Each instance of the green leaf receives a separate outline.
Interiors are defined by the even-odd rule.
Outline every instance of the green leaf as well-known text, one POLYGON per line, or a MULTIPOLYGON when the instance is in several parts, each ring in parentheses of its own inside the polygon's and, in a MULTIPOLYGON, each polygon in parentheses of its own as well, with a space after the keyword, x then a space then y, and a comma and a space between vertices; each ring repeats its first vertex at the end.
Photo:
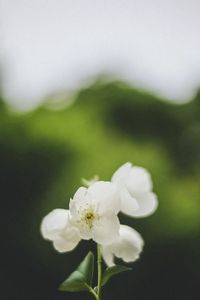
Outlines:
POLYGON ((92 252, 89 252, 87 255, 78 267, 77 270, 78 271, 82 274, 84 275, 85 280, 88 285, 91 285, 93 276, 94 268, 94 256, 92 252))
POLYGON ((120 265, 114 265, 116 266, 109 267, 105 270, 103 275, 101 285, 104 286, 109 280, 109 279, 115 275, 119 274, 120 273, 132 270, 132 268, 120 265))
POLYGON ((93 274, 94 266, 94 256, 92 252, 89 252, 87 255, 78 267, 73 273, 71 273, 69 277, 60 285, 59 290, 61 291, 65 291, 76 292, 81 291, 88 290, 88 285, 89 287, 92 283, 93 274))

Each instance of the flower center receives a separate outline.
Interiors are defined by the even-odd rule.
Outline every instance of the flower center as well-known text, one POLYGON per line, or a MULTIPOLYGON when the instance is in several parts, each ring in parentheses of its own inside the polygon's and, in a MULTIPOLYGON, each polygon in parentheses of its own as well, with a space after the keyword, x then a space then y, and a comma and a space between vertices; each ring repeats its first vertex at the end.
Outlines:
POLYGON ((84 215, 83 219, 86 224, 87 224, 90 229, 93 227, 93 223, 97 216, 96 215, 92 209, 87 209, 84 214, 84 215))

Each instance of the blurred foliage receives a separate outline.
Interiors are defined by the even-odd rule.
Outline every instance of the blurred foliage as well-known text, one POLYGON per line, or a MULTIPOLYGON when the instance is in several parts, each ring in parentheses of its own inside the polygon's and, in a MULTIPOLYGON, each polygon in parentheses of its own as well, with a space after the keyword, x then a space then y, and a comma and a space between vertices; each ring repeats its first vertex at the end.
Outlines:
POLYGON ((34 111, 27 113, 11 112, 4 102, 0 100, 0 177, 2 196, 1 222, 6 234, 6 242, 2 246, 2 256, 8 261, 2 270, 5 293, 4 299, 28 299, 33 300, 52 299, 82 299, 83 295, 63 295, 57 292, 57 287, 81 260, 93 244, 82 242, 74 252, 61 255, 54 251, 51 244, 44 241, 40 235, 39 228, 42 217, 52 209, 59 207, 67 208, 69 199, 78 187, 82 177, 90 178, 97 173, 104 180, 109 180, 113 172, 122 164, 128 161, 146 168, 152 173, 154 189, 159 199, 159 208, 155 215, 145 219, 132 219, 120 216, 121 220, 135 227, 144 237, 146 244, 142 258, 134 266, 133 272, 124 276, 124 291, 120 286, 120 279, 113 280, 116 290, 106 287, 105 299, 132 299, 133 294, 135 300, 158 299, 166 300, 173 299, 198 299, 198 278, 200 266, 199 258, 200 242, 200 99, 200 92, 193 101, 187 104, 179 105, 169 103, 119 82, 104 84, 98 82, 92 86, 79 92, 75 102, 65 109, 58 111, 49 110, 46 103, 34 111))

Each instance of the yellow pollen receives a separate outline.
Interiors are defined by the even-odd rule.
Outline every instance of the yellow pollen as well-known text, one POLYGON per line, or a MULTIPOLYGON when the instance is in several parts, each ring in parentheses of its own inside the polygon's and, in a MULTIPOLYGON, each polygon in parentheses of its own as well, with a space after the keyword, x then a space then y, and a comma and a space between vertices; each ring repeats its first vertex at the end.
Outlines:
POLYGON ((89 227, 91 229, 93 226, 93 222, 95 218, 95 216, 92 210, 87 210, 86 214, 85 212, 84 220, 89 227))

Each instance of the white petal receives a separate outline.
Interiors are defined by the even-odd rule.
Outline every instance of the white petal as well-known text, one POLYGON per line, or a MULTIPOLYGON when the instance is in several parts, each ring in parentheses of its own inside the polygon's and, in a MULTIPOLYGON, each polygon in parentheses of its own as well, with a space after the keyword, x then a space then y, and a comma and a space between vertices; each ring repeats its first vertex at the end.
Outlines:
POLYGON ((63 253, 69 251, 73 249, 69 243, 66 243, 66 240, 64 238, 61 237, 57 239, 53 242, 54 249, 55 248, 58 252, 63 253))
POLYGON ((77 200, 83 199, 85 196, 87 192, 87 188, 85 187, 80 187, 76 192, 74 195, 73 199, 76 201, 77 200))
POLYGON ((70 199, 69 207, 72 217, 77 218, 79 213, 80 208, 84 206, 85 206, 87 194, 87 188, 83 187, 80 187, 76 192, 73 198, 74 199, 70 199))
POLYGON ((126 262, 132 262, 139 258, 139 255, 141 252, 144 244, 143 240, 141 236, 137 231, 130 227, 125 225, 121 225, 120 228, 120 241, 114 245, 114 252, 116 257, 121 258, 126 262))
POLYGON ((81 238, 85 240, 88 240, 92 238, 92 232, 90 227, 83 221, 78 223, 77 222, 77 227, 78 227, 81 238))
POLYGON ((109 211, 111 211, 117 214, 119 212, 120 208, 120 199, 117 187, 114 183, 110 182, 102 181, 98 181, 100 182, 96 182, 89 187, 88 190, 88 195, 91 200, 96 207, 98 207, 98 211, 99 213, 103 213, 109 211))
POLYGON ((138 201, 139 208, 136 212, 132 214, 132 216, 137 217, 143 217, 148 216, 154 213, 157 208, 158 204, 157 196, 153 193, 148 193, 145 195, 143 195, 137 198, 137 203, 138 201))
POLYGON ((113 262, 111 258, 113 254, 114 255, 119 258, 120 258, 126 262, 133 262, 138 259, 141 252, 143 248, 144 242, 142 238, 138 232, 132 228, 128 226, 124 225, 120 225, 120 237, 115 241, 111 244, 103 246, 102 247, 102 255, 106 263, 110 266, 114 263, 113 262))
POLYGON ((126 163, 119 168, 117 170, 113 175, 111 180, 112 182, 116 182, 118 183, 124 181, 127 177, 128 176, 130 171, 131 171, 132 165, 130 162, 128 162, 126 163))
POLYGON ((94 241, 102 245, 111 243, 113 240, 117 239, 119 235, 119 231, 120 225, 118 217, 115 214, 111 213, 106 214, 108 215, 104 215, 99 218, 100 219, 96 221, 92 229, 92 237, 94 241))
POLYGON ((145 169, 141 167, 139 167, 134 166, 131 170, 128 177, 126 182, 126 186, 131 195, 136 197, 137 195, 144 194, 151 191, 152 189, 152 182, 151 177, 148 171, 145 169))
POLYGON ((114 255, 110 249, 109 245, 105 245, 101 247, 101 254, 106 264, 106 265, 110 267, 115 265, 114 260, 114 255))
POLYGON ((69 220, 69 210, 61 209, 54 209, 54 210, 44 217, 41 224, 41 232, 44 238, 46 239, 53 240, 58 237, 60 233, 66 226, 69 220))
POLYGON ((55 249, 59 252, 64 253, 62 252, 67 252, 72 250, 76 247, 80 240, 80 236, 77 229, 72 227, 69 227, 60 237, 55 240, 54 240, 53 244, 55 249))
POLYGON ((132 215, 136 213, 139 207, 136 199, 130 195, 130 194, 126 188, 122 187, 121 188, 120 194, 121 202, 121 210, 124 214, 132 216, 132 215))

